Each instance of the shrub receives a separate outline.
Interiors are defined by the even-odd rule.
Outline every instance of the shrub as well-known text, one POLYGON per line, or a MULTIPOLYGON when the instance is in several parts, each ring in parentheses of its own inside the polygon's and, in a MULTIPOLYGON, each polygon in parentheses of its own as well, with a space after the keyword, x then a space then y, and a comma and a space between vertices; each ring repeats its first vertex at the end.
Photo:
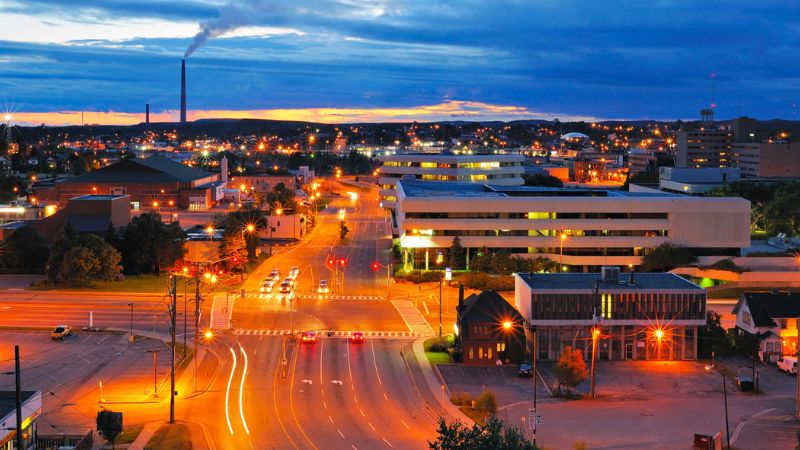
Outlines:
POLYGON ((571 346, 565 346, 561 356, 555 367, 555 374, 558 384, 559 392, 562 386, 565 387, 568 394, 576 386, 587 379, 588 374, 586 364, 583 358, 581 350, 577 349, 573 350, 571 346))
POLYGON ((472 397, 466 392, 455 392, 451 394, 450 400, 453 404, 457 406, 470 406, 472 401, 472 397))
POLYGON ((436 271, 429 271, 413 270, 415 271, 405 272, 401 271, 395 274, 395 278, 414 283, 437 282, 443 277, 443 273, 436 271))
POLYGON ((428 352, 447 352, 449 347, 448 343, 446 338, 440 338, 438 339, 434 339, 424 342, 424 350, 428 352))
POLYGON ((488 414, 495 414, 497 410, 497 401, 494 393, 488 390, 484 390, 475 400, 475 408, 479 411, 488 414))
POLYGON ((514 291, 514 281, 513 276, 494 276, 484 273, 465 273, 458 276, 458 280, 466 287, 471 289, 482 290, 507 291, 514 291))

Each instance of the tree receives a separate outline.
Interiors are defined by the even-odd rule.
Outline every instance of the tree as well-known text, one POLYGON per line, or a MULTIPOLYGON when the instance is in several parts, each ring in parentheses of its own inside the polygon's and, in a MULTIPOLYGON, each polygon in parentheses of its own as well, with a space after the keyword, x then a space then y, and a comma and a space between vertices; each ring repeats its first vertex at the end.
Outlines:
POLYGON ((690 265, 697 260, 696 256, 688 249, 665 242, 656 247, 642 258, 641 270, 646 272, 667 271, 671 270, 677 267, 690 265))
POLYGON ((346 224, 344 220, 340 221, 339 234, 340 240, 344 241, 346 239, 349 232, 349 229, 346 224))
POLYGON ((563 182, 559 178, 552 176, 548 174, 535 174, 531 175, 524 175, 524 185, 527 186, 546 187, 559 188, 563 187, 563 182))
POLYGON ((461 245, 460 237, 456 236, 453 239, 449 252, 449 263, 450 267, 457 270, 466 266, 466 253, 465 249, 461 245))
POLYGON ((477 422, 470 427, 459 421, 448 423, 444 418, 440 417, 438 423, 436 440, 428 443, 430 450, 533 450, 537 448, 515 427, 506 427, 500 419, 493 415, 482 422, 477 422))
POLYGON ((90 278, 90 273, 95 272, 99 270, 100 262, 92 251, 86 247, 80 246, 74 246, 64 253, 63 260, 58 270, 57 281, 82 287, 86 286, 90 278))
POLYGON ((475 400, 475 407, 477 410, 487 414, 495 414, 497 410, 497 402, 496 397, 493 392, 488 390, 484 390, 475 400))
POLYGON ((785 233, 791 236, 800 235, 800 183, 786 183, 776 190, 773 198, 766 206, 764 210, 764 219, 766 223, 766 229, 771 234, 785 233))
POLYGON ((44 268, 49 256, 49 250, 46 242, 36 229, 29 225, 25 225, 12 233, 6 240, 2 242, 2 264, 7 267, 17 268, 29 273, 40 273, 44 268))
POLYGON ((105 439, 112 444, 112 449, 115 448, 114 444, 116 439, 123 432, 123 417, 121 412, 115 412, 103 409, 97 413, 96 420, 97 431, 105 439))
POLYGON ((271 212, 279 207, 285 210, 293 211, 296 209, 295 196, 295 190, 286 187, 284 183, 278 183, 271 191, 266 194, 265 198, 271 212))
POLYGON ((576 386, 587 379, 588 374, 586 364, 580 349, 574 349, 570 346, 565 346, 561 356, 555 367, 555 374, 559 391, 563 385, 569 393, 576 386))
POLYGON ((248 261, 248 253, 246 241, 239 230, 227 230, 223 235, 220 245, 220 253, 223 259, 227 259, 227 264, 231 269, 242 270, 248 261))
POLYGON ((177 223, 163 224, 160 214, 153 212, 148 212, 135 217, 126 228, 122 242, 123 265, 127 273, 147 273, 160 274, 161 267, 170 267, 185 254, 184 243, 186 236, 177 223))
POLYGON ((228 232, 228 230, 238 230, 240 234, 244 230, 244 236, 247 246, 247 252, 250 259, 255 258, 256 249, 259 243, 259 238, 257 230, 262 230, 267 228, 267 222, 263 212, 257 208, 250 208, 248 209, 230 212, 225 218, 225 220, 218 224, 228 232), (251 224, 254 228, 253 232, 248 232, 247 228, 251 224))
POLYGON ((708 310, 706 318, 706 324, 698 329, 698 358, 710 358, 712 352, 719 354, 726 350, 728 341, 726 332, 721 325, 721 315, 714 311, 708 310))

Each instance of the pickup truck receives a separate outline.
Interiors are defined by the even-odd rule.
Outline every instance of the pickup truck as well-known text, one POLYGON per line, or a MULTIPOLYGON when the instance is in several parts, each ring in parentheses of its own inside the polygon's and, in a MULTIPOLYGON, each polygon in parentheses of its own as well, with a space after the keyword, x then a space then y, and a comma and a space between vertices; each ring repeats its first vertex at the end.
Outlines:
POLYGON ((51 333, 51 338, 54 340, 65 340, 72 332, 72 328, 68 325, 58 325, 51 333))
POLYGON ((783 356, 778 360, 777 365, 779 369, 785 372, 790 375, 797 375, 797 367, 798 361, 797 357, 783 356))

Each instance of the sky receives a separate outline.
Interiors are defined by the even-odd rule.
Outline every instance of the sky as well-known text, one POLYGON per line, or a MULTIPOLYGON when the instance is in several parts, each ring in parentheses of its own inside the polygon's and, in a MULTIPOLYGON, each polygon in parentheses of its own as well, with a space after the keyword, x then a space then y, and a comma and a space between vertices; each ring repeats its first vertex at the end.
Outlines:
POLYGON ((187 58, 188 119, 238 117, 343 122, 552 119, 569 120, 632 119, 696 119, 699 110, 715 102, 718 119, 742 116, 793 119, 800 97, 800 2, 763 0, 649 0, 283 0, 0 0, 0 109, 11 112, 16 123, 63 125, 85 123, 131 124, 143 121, 145 103, 151 104, 151 121, 176 121, 179 107, 180 61, 190 47, 194 50, 187 58))

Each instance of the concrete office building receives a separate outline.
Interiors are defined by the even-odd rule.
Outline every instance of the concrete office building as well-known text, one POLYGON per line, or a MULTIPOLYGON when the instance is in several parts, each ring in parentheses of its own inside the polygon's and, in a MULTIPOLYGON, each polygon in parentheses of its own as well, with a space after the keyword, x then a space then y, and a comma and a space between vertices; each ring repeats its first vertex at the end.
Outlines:
POLYGON ((454 237, 458 236, 470 259, 482 248, 530 257, 544 256, 576 270, 594 270, 605 265, 629 266, 641 264, 641 257, 660 244, 668 242, 689 248, 699 256, 738 255, 741 248, 750 246, 750 202, 734 197, 694 197, 665 193, 642 193, 606 190, 501 186, 458 183, 434 183, 403 179, 397 186, 396 214, 399 240, 406 268, 434 269, 438 260, 445 261, 454 237))
POLYGON ((530 326, 535 328, 539 359, 558 360, 565 346, 581 349, 587 360, 592 352, 592 331, 595 327, 599 331, 597 343, 598 360, 689 360, 697 358, 698 327, 706 324, 706 294, 705 290, 681 277, 670 273, 620 273, 618 267, 604 267, 601 273, 535 274, 515 274, 515 306, 530 326))
POLYGON ((476 154, 469 155, 446 153, 433 154, 427 153, 402 154, 388 155, 381 158, 382 164, 379 181, 382 188, 381 195, 383 206, 389 208, 393 208, 396 200, 395 185, 399 179, 406 175, 412 176, 416 179, 426 181, 454 182, 469 183, 488 183, 496 185, 521 185, 525 183, 522 177, 524 170, 522 165, 525 158, 521 155, 503 154, 476 154))
POLYGON ((679 130, 676 135, 676 167, 731 167, 731 147, 733 140, 733 132, 714 128, 701 128, 697 130, 679 130))
POLYGON ((737 142, 732 145, 732 165, 740 169, 743 177, 747 178, 762 177, 800 177, 800 142, 737 142))

